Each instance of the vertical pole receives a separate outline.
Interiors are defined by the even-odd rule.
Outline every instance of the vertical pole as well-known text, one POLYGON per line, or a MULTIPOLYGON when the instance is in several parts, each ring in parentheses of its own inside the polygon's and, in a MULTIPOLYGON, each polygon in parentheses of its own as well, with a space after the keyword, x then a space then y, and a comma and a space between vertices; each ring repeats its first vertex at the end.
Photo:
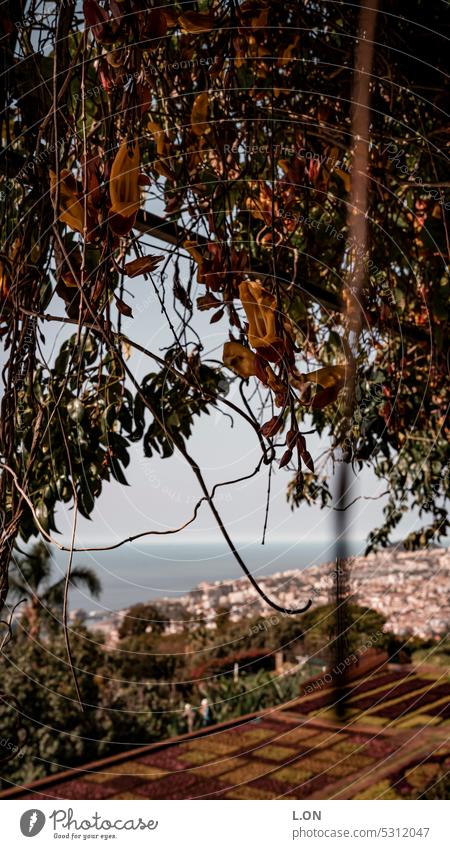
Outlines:
MULTIPOLYGON (((344 408, 339 436, 341 443, 351 431, 354 412, 357 360, 359 348, 359 338, 362 322, 362 305, 365 276, 365 260, 368 247, 368 215, 370 108, 370 86, 373 65, 375 32, 378 6, 378 0, 361 0, 359 16, 352 90, 352 126, 353 160, 351 190, 347 206, 348 254, 348 268, 342 294, 344 314, 344 328, 343 345, 346 357, 346 379, 344 408)), ((340 671, 348 655, 346 634, 349 624, 348 597, 349 593, 348 576, 347 514, 351 484, 349 469, 352 451, 344 450, 342 455, 337 478, 336 519, 336 550, 335 611, 336 635, 334 655, 336 667, 340 671)), ((338 717, 343 718, 346 712, 347 691, 345 670, 334 676, 336 711, 338 717)))

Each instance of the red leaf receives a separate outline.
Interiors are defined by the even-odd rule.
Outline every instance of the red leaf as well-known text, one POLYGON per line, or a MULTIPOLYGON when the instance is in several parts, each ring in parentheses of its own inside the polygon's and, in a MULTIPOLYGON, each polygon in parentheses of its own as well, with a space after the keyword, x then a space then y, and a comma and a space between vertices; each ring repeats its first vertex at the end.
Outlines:
POLYGON ((223 307, 217 311, 212 317, 210 321, 211 324, 217 322, 223 317, 224 313, 224 309, 223 307))
POLYGON ((279 468, 282 468, 288 464, 292 458, 292 451, 288 449, 289 450, 286 450, 281 459, 279 464, 279 468))
POLYGON ((126 316, 129 317, 133 317, 132 311, 131 307, 122 300, 120 298, 116 297, 116 304, 117 308, 121 314, 126 316))
POLYGON ((197 298, 196 305, 197 303, 197 308, 201 311, 206 310, 220 306, 221 302, 219 299, 215 297, 212 293, 208 292, 208 293, 197 298))
POLYGON ((84 0, 83 4, 83 8, 86 24, 96 40, 100 43, 107 43, 113 40, 112 30, 109 16, 105 10, 94 0, 84 0))
POLYGON ((303 451, 301 455, 303 461, 309 470, 313 473, 314 473, 314 463, 312 457, 308 451, 303 451))
POLYGON ((277 433, 281 429, 283 422, 281 417, 273 416, 269 421, 262 425, 260 430, 261 434, 267 438, 271 437, 277 433))
POLYGON ((336 400, 339 390, 340 386, 332 386, 322 390, 317 391, 312 400, 309 404, 310 408, 314 410, 323 408, 336 400))

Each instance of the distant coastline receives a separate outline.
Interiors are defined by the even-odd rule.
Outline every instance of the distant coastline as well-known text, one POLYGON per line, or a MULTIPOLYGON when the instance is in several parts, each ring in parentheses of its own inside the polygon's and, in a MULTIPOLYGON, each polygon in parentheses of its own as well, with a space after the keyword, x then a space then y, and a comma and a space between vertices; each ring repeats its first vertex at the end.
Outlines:
MULTIPOLYGON (((72 590, 70 596, 70 609, 79 608, 110 611, 120 609, 141 601, 157 600, 166 597, 181 597, 203 581, 236 580, 242 577, 242 572, 224 542, 194 541, 185 542, 165 540, 161 542, 143 540, 111 551, 75 553, 73 564, 87 565, 95 571, 101 581, 102 589, 100 600, 96 602, 76 590, 72 590)), ((256 579, 292 569, 302 570, 332 560, 334 555, 334 543, 330 541, 297 542, 289 539, 264 544, 245 540, 237 542, 238 551, 256 579)), ((67 567, 68 554, 53 550, 55 577, 64 575, 67 567)), ((364 553, 365 541, 350 543, 351 553, 356 555, 364 553)))
MULTIPOLYGON (((450 630, 450 551, 446 548, 432 548, 415 552, 405 551, 399 547, 392 547, 379 553, 352 558, 350 586, 353 601, 378 611, 386 617, 386 628, 395 634, 416 636, 425 639, 437 639, 450 630)), ((183 595, 177 594, 156 599, 142 596, 136 601, 153 603, 166 621, 168 630, 176 633, 182 629, 183 616, 193 617, 214 629, 217 610, 227 606, 232 621, 269 616, 274 612, 255 592, 246 578, 239 577, 229 579, 203 580, 183 595)), ((287 607, 297 606, 311 598, 316 606, 328 603, 333 583, 334 561, 320 564, 259 576, 259 583, 270 596, 287 607)), ((131 604, 112 611, 93 610, 85 622, 89 627, 99 629, 104 633, 106 642, 114 643, 122 620, 131 604)), ((72 610, 72 618, 81 615, 81 611, 72 610)))

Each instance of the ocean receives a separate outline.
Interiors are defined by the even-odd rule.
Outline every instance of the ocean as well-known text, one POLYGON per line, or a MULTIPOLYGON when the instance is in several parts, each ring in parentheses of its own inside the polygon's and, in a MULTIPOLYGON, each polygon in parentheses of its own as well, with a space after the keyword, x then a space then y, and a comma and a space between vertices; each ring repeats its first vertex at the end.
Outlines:
MULTIPOLYGON (((117 610, 128 607, 133 604, 170 596, 174 597, 183 595, 203 581, 210 582, 241 578, 243 573, 226 546, 219 542, 200 542, 178 543, 168 540, 161 542, 150 541, 128 544, 112 551, 74 553, 73 566, 79 565, 88 566, 95 571, 102 584, 101 599, 95 600, 83 590, 72 589, 70 593, 70 609, 83 609, 88 612, 117 610)), ((285 540, 268 543, 264 545, 243 541, 236 544, 242 558, 256 578, 292 569, 303 569, 331 561, 334 556, 333 541, 303 542, 285 540)), ((68 553, 53 549, 54 580, 60 578, 65 572, 68 560, 68 553)), ((349 553, 357 555, 364 553, 364 542, 349 541, 349 553)))

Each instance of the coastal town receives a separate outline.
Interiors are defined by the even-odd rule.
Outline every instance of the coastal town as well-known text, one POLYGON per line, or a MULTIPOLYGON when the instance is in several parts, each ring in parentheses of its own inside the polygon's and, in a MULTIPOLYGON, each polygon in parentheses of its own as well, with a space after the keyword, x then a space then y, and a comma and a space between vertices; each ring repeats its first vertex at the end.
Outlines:
MULTIPOLYGON (((411 635, 423 639, 437 639, 450 629, 450 552, 442 547, 411 552, 393 547, 371 555, 352 558, 349 563, 348 589, 352 602, 375 609, 386 618, 386 629, 399 636, 411 635)), ((141 600, 151 603, 158 611, 167 633, 181 633, 187 619, 200 621, 206 628, 215 629, 218 611, 226 609, 232 622, 270 616, 274 611, 256 594, 247 578, 201 583, 183 596, 141 600)), ((269 596, 287 607, 297 607, 310 599, 316 607, 330 602, 336 567, 333 562, 312 566, 302 571, 293 569, 258 578, 259 584, 269 596)), ((120 625, 129 609, 113 611, 71 611, 72 621, 82 618, 87 626, 103 633, 106 644, 113 645, 117 642, 120 625)))

